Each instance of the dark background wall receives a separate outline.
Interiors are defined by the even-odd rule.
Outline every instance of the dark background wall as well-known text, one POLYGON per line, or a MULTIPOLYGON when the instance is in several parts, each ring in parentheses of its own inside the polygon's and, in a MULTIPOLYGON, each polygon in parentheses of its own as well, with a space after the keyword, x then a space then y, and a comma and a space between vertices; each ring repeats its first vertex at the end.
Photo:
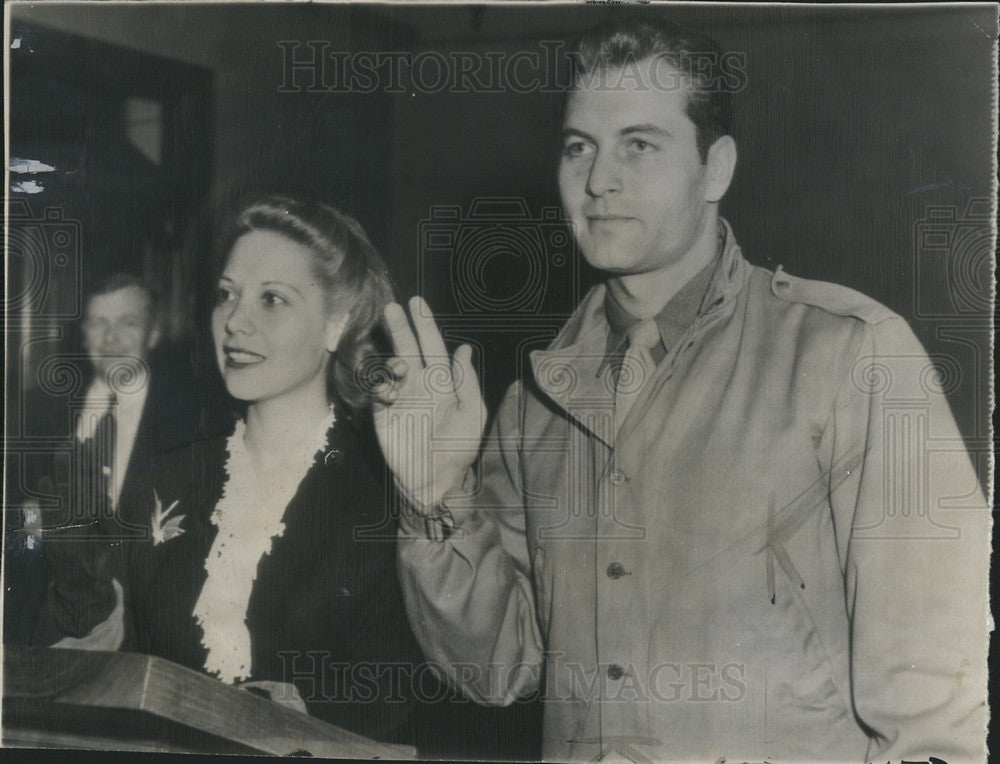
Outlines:
MULTIPOLYGON (((555 210, 559 203, 555 178, 561 96, 558 87, 512 88, 507 80, 492 92, 420 87, 410 78, 347 90, 310 86, 312 75, 301 67, 289 74, 289 49, 300 63, 312 54, 309 41, 324 43, 328 51, 458 54, 507 62, 520 53, 536 54, 623 10, 605 6, 236 5, 36 5, 13 8, 13 27, 58 30, 81 41, 65 66, 96 73, 127 59, 132 81, 176 61, 194 80, 206 82, 207 114, 174 127, 200 145, 196 203, 164 196, 162 217, 118 215, 122 241, 138 242, 134 251, 116 251, 115 262, 159 257, 175 280, 167 289, 203 297, 211 292, 208 243, 238 199, 264 190, 316 195, 340 205, 360 219, 391 266, 401 297, 420 292, 429 299, 449 340, 474 342, 487 399, 494 405, 511 379, 522 373, 527 350, 545 344, 596 277, 577 257, 555 210), (163 219, 198 228, 197 235, 163 245, 163 219), (179 258, 198 267, 173 268, 179 258)), ((697 5, 631 9, 637 15, 662 16, 710 34, 745 61, 745 86, 736 94, 739 167, 722 209, 752 263, 852 286, 905 315, 945 374, 951 404, 985 482, 988 466, 994 158, 993 55, 997 36, 995 11, 987 7, 808 7, 697 5)), ((532 759, 538 707, 529 706, 458 722, 488 746, 515 734, 529 743, 507 753, 532 759)), ((71 199, 11 194, 12 201, 71 210, 98 198, 86 180, 71 199)), ((42 312, 28 319, 25 331, 65 337, 75 318, 42 312)), ((83 275, 109 266, 93 230, 83 230, 83 275)), ((135 169, 126 155, 105 159, 102 182, 113 187, 135 169)), ((194 299, 199 308, 173 317, 178 331, 202 332, 205 299, 194 299)), ((11 346, 13 375, 32 380, 32 359, 11 346)), ((85 97, 67 110, 81 120, 102 108, 100 99, 85 97)), ((35 69, 25 49, 12 67, 15 78, 35 69)), ((552 69, 540 81, 559 80, 552 69)))
MULTIPOLYGON (((985 444, 988 405, 990 244, 993 121, 989 100, 993 79, 990 62, 996 37, 993 13, 984 9, 701 7, 643 9, 639 14, 668 17, 717 37, 724 49, 746 55, 746 87, 736 95, 739 166, 722 208, 751 262, 772 268, 781 263, 792 274, 842 283, 868 294, 907 317, 930 351, 953 357, 962 369, 950 399, 965 433, 985 444), (953 247, 929 247, 925 231, 941 226, 927 218, 943 214, 953 247)), ((435 205, 454 204, 465 210, 477 196, 522 197, 535 217, 545 205, 559 205, 555 178, 560 95, 536 92, 416 94, 394 98, 391 241, 402 283, 418 283, 439 310, 452 311, 451 281, 428 284, 418 273, 434 255, 420 251, 420 223, 435 205)), ((539 51, 539 40, 559 40, 610 15, 605 7, 533 9, 450 10, 445 20, 425 9, 394 8, 392 18, 415 29, 414 50, 539 51)), ((509 377, 509 346, 494 336, 490 341, 504 346, 490 377, 509 377)), ((554 272, 548 289, 569 293, 571 278, 554 272)), ((576 278, 581 291, 594 280, 583 267, 576 278)), ((549 295, 554 306, 574 302, 549 295)))
MULTIPOLYGON (((219 5, 38 5, 15 7, 13 24, 40 26, 206 72, 211 82, 210 116, 185 128, 208 140, 203 197, 196 219, 206 242, 238 199, 265 190, 324 196, 358 216, 391 265, 401 296, 422 292, 439 314, 448 338, 476 343, 487 396, 494 404, 511 378, 522 371, 526 351, 545 342, 596 276, 579 261, 551 214, 559 203, 555 179, 560 98, 559 87, 514 88, 504 79, 492 92, 420 87, 417 79, 369 79, 367 87, 338 89, 328 66, 317 84, 316 73, 288 67, 313 55, 307 43, 320 41, 328 51, 466 54, 508 62, 518 54, 536 54, 623 10, 609 6, 219 5), (430 246, 433 231, 452 235, 450 244, 430 246), (496 196, 508 199, 502 208, 481 203, 496 196)), ((985 478, 989 388, 990 292, 992 281, 993 91, 996 18, 990 7, 750 7, 697 5, 629 9, 636 15, 661 16, 709 33, 744 61, 745 85, 736 95, 739 167, 722 208, 750 260, 770 268, 780 264, 796 275, 839 282, 866 293, 907 317, 945 373, 952 405, 985 478)), ((172 288, 208 293, 204 270, 189 273, 172 288)), ((83 252, 83 271, 97 268, 98 251, 83 252)), ((74 65, 100 68, 94 53, 74 65)), ((546 85, 559 78, 554 69, 540 77, 546 85)), ((121 158, 117 172, 129 173, 128 157, 121 158)), ((163 258, 193 255, 163 250, 163 258)), ((136 224, 122 214, 121 227, 136 224)))
MULTIPOLYGON (((990 198, 992 183, 991 59, 997 26, 991 9, 965 6, 924 8, 742 7, 720 5, 637 9, 633 14, 665 17, 714 35, 724 48, 746 57, 746 86, 737 94, 739 167, 723 209, 751 261, 856 287, 915 321, 913 326, 932 349, 961 354, 962 369, 970 368, 970 352, 940 338, 943 320, 985 327, 991 251, 986 237, 948 262, 927 256, 919 234, 932 206, 952 208, 959 230, 973 200, 990 198)), ((457 205, 465 218, 473 199, 510 196, 525 201, 530 223, 548 206, 559 206, 555 177, 560 93, 499 88, 499 92, 427 92, 408 83, 396 93, 384 81, 362 92, 309 92, 309 73, 295 73, 297 86, 288 89, 287 54, 278 43, 297 44, 296 61, 309 56, 308 41, 325 41, 331 51, 467 52, 503 56, 542 51, 540 41, 565 41, 581 29, 623 11, 602 6, 209 6, 18 6, 13 20, 30 21, 205 68, 213 77, 211 192, 205 202, 215 225, 236 199, 262 189, 323 195, 358 215, 393 266, 401 294, 424 290, 434 306, 447 315, 456 296, 441 254, 422 251, 421 224, 435 207, 457 205)), ((595 278, 573 265, 552 273, 546 287, 553 316, 595 278)), ((966 433, 978 435, 966 404, 977 396, 954 396, 966 433)), ((517 269, 499 257, 494 264, 501 293, 505 277, 517 278, 517 269)))
MULTIPOLYGON (((38 5, 15 7, 13 24, 34 24, 205 71, 211 80, 211 116, 186 128, 208 138, 209 159, 197 224, 207 242, 238 199, 263 191, 283 191, 324 197, 358 216, 390 264, 401 296, 420 292, 429 299, 449 340, 474 342, 488 400, 495 404, 510 379, 522 372, 527 351, 546 342, 596 276, 581 262, 551 216, 559 203, 555 179, 560 104, 559 71, 521 63, 521 89, 508 78, 494 78, 488 92, 454 86, 455 54, 509 63, 518 56, 541 55, 591 25, 627 11, 609 6, 231 5, 38 5), (435 55, 449 64, 453 81, 436 89, 433 65, 390 80, 383 69, 354 88, 328 63, 322 73, 299 65, 316 54, 310 42, 328 52, 435 55), (452 236, 449 245, 430 246, 434 231, 452 236), (508 199, 502 207, 481 203, 496 196, 508 199)), ((792 274, 842 283, 868 294, 906 317, 944 371, 953 408, 985 479, 992 263, 993 110, 995 15, 989 7, 694 6, 629 8, 637 16, 664 17, 710 34, 743 62, 744 82, 736 96, 739 166, 722 208, 750 261, 772 268, 781 263, 792 274)), ((186 290, 210 293, 204 269, 188 270, 186 290)), ((94 267, 95 251, 84 252, 84 270, 94 267)), ((82 68, 100 66, 93 58, 76 62, 82 68)))

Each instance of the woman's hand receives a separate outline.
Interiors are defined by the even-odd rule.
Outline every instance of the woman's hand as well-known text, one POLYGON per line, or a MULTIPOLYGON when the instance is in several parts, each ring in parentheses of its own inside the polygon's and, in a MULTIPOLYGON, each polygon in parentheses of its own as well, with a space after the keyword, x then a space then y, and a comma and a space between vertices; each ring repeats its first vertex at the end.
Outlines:
POLYGON ((419 506, 430 507, 440 502, 445 492, 460 481, 478 454, 486 420, 486 411, 471 358, 472 348, 462 344, 450 358, 427 303, 418 296, 410 299, 410 311, 416 334, 412 331, 403 308, 395 302, 385 308, 385 316, 396 354, 388 363, 390 379, 377 393, 382 402, 375 405, 374 418, 377 435, 387 463, 408 499, 419 506))

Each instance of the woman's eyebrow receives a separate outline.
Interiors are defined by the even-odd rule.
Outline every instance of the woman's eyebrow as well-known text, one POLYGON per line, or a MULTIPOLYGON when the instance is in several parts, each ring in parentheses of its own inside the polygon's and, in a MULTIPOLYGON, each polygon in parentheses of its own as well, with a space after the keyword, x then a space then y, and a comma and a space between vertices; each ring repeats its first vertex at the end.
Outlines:
POLYGON ((300 290, 293 285, 289 283, 281 281, 275 280, 270 280, 268 281, 262 282, 262 286, 282 286, 292 290, 300 296, 304 296, 301 290, 300 290))

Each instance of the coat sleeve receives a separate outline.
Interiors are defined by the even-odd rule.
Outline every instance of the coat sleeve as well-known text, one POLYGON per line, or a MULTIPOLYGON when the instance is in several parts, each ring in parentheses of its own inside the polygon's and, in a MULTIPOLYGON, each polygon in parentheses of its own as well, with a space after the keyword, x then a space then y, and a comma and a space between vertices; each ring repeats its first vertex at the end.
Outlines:
POLYGON ((476 470, 470 471, 462 490, 450 490, 441 506, 434 508, 436 516, 425 523, 428 512, 402 512, 398 548, 400 578, 410 621, 424 654, 455 685, 476 702, 505 706, 539 688, 542 660, 541 638, 537 623, 525 529, 525 506, 519 478, 519 384, 509 389, 492 426, 476 470), (442 520, 449 529, 445 534, 428 533, 429 526, 442 520))
POLYGON ((109 537, 110 524, 106 507, 96 505, 86 491, 66 490, 61 493, 59 510, 45 513, 42 531, 41 548, 47 562, 48 578, 32 640, 36 644, 49 646, 65 638, 82 639, 115 612, 118 602, 117 594, 112 582, 114 571, 114 549, 109 537))
MULTIPOLYGON (((150 542, 134 527, 123 528, 114 516, 85 523, 44 531, 43 547, 49 566, 50 578, 33 636, 33 643, 41 645, 75 649, 143 651, 135 638, 135 572, 143 570, 150 542)), ((152 495, 152 488, 144 483, 137 495, 152 495)))
POLYGON ((951 412, 939 376, 924 349, 902 318, 895 317, 864 325, 858 350, 844 377, 822 446, 832 476, 831 497, 851 632, 851 686, 855 713, 870 737, 867 761, 928 760, 932 755, 949 762, 985 760, 988 619, 988 580, 991 515, 967 450, 951 412))

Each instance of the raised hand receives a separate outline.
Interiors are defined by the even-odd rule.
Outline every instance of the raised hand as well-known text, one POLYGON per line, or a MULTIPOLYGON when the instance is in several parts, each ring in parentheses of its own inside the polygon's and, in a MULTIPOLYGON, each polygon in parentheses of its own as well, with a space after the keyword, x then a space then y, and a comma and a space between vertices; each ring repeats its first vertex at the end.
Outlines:
POLYGON ((398 483, 410 501, 429 507, 438 503, 449 488, 458 484, 478 453, 486 421, 486 411, 476 374, 471 362, 472 347, 462 344, 450 358, 428 305, 419 296, 410 299, 410 311, 416 334, 412 331, 403 308, 395 302, 385 308, 385 319, 397 355, 388 363, 391 379, 380 392, 381 403, 375 405, 374 423, 383 454, 398 483))

